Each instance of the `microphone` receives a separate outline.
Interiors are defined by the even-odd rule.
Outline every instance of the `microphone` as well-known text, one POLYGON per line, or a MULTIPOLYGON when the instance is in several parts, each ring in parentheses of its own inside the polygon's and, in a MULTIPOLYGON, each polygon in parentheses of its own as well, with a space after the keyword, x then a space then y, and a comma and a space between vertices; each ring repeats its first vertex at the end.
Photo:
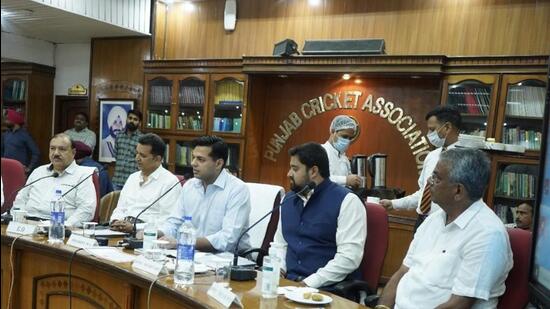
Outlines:
POLYGON ((179 180, 161 195, 141 211, 135 218, 132 231, 131 236, 124 239, 122 244, 127 244, 125 247, 129 249, 137 249, 143 247, 143 239, 136 239, 137 229, 137 223, 139 216, 143 214, 147 210, 150 208, 177 186, 181 184, 181 182, 185 181, 186 179, 179 180))
MULTIPOLYGON (((100 168, 95 168, 95 170, 90 174, 78 182, 76 185, 72 186, 71 187, 69 190, 62 195, 62 198, 75 189, 81 184, 91 177, 95 174, 97 173, 98 174, 104 170, 105 170, 105 168, 104 166, 100 168)), ((99 205, 96 206, 99 207, 99 205)))
MULTIPOLYGON (((234 251, 233 264, 231 268, 230 279, 237 281, 243 281, 254 280, 257 274, 255 270, 247 267, 238 266, 238 250, 240 242, 243 236, 250 230, 260 222, 280 207, 284 203, 284 198, 279 204, 275 206, 267 213, 246 229, 239 237, 236 244, 234 251)), ((316 183, 312 181, 307 184, 298 192, 295 194, 307 194, 316 187, 316 183)))
MULTIPOLYGON (((54 171, 51 175, 44 176, 37 179, 27 184, 16 190, 10 194, 10 199, 21 190, 34 184, 44 179, 52 177, 56 179, 59 175, 60 174, 54 171)), ((11 209, 10 207, 5 215, 2 215, 1 220, 2 224, 6 224, 13 220, 13 218, 11 214, 11 209)))

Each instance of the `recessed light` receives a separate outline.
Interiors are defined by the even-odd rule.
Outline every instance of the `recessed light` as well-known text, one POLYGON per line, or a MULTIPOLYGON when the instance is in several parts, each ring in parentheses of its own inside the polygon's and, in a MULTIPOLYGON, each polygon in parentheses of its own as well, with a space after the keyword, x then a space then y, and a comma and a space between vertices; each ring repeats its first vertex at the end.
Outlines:
POLYGON ((189 12, 193 12, 195 9, 195 5, 190 1, 184 1, 182 5, 182 7, 185 11, 189 12))
POLYGON ((317 6, 320 5, 321 1, 322 0, 308 0, 309 5, 313 6, 317 6))
POLYGON ((347 73, 345 74, 343 74, 342 78, 345 80, 349 80, 351 77, 351 75, 347 73))
POLYGON ((362 82, 362 80, 360 79, 356 79, 353 81, 357 84, 361 84, 362 82))

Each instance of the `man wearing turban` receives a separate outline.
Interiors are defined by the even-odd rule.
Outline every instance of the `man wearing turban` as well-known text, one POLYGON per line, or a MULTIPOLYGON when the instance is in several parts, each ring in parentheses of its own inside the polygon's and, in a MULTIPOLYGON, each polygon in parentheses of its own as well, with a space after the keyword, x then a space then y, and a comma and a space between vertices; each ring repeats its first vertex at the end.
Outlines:
POLYGON ((17 160, 25 166, 26 173, 29 174, 40 162, 40 152, 38 147, 28 132, 23 126, 24 122, 24 118, 22 114, 12 109, 8 109, 4 121, 8 130, 2 134, 1 149, 1 156, 4 158, 8 158, 17 160))

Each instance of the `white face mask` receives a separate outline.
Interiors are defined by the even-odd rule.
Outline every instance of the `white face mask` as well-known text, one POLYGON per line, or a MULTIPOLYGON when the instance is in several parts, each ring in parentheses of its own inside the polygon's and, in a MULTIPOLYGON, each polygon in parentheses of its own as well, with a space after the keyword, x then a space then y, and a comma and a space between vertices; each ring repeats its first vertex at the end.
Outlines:
POLYGON ((430 143, 437 148, 443 147, 446 139, 446 137, 443 137, 443 138, 439 136, 438 132, 441 127, 439 129, 429 132, 427 135, 427 137, 430 143))

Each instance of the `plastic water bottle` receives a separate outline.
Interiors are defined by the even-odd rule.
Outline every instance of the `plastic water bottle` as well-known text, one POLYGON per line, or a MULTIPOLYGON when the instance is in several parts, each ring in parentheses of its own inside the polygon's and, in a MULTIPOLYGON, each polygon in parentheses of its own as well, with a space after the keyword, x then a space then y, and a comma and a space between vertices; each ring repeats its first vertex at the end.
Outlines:
POLYGON ((191 285, 194 281, 194 253, 196 241, 196 232, 192 222, 192 217, 185 215, 183 224, 180 227, 178 231, 177 260, 174 275, 174 282, 178 285, 191 285))
POLYGON ((277 290, 279 283, 280 266, 281 264, 278 255, 277 249, 272 246, 269 250, 269 256, 264 257, 263 261, 262 274, 262 298, 273 298, 277 297, 277 290))
POLYGON ((156 220, 153 216, 150 216, 147 221, 144 228, 143 235, 143 249, 146 254, 148 250, 149 250, 153 249, 154 245, 154 241, 157 240, 157 232, 158 234, 156 220))
POLYGON ((63 243, 65 234, 65 225, 64 227, 65 214, 64 203, 62 197, 62 192, 60 189, 56 189, 53 198, 51 202, 51 214, 49 231, 48 236, 48 242, 53 244, 58 243, 63 243))

